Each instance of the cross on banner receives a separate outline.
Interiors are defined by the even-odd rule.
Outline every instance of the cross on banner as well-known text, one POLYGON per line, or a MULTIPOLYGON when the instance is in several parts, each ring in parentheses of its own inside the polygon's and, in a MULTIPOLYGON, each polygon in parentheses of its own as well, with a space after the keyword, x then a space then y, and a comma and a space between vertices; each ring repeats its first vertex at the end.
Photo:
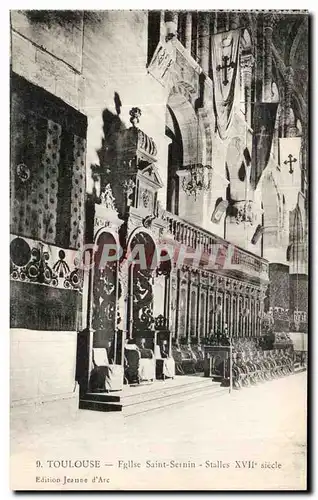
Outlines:
POLYGON ((232 68, 231 69, 235 68, 235 64, 232 60, 229 64, 227 64, 230 58, 229 56, 223 56, 222 59, 224 61, 224 65, 223 66, 219 65, 215 68, 218 72, 223 69, 224 70, 223 81, 222 83, 226 86, 229 82, 228 77, 228 72, 227 74, 228 69, 232 68))
POLYGON ((285 165, 289 164, 289 173, 291 174, 293 173, 292 164, 292 163, 297 162, 297 159, 292 156, 294 155, 290 154, 288 156, 289 160, 285 160, 284 163, 285 165))

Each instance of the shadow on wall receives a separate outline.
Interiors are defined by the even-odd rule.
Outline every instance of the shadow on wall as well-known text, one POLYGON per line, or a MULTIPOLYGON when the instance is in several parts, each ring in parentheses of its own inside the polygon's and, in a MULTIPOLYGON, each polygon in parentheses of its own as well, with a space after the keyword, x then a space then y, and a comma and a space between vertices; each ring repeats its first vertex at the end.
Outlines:
POLYGON ((116 115, 107 108, 102 112, 103 126, 103 137, 101 142, 101 146, 96 152, 99 159, 99 164, 91 164, 91 177, 94 183, 92 197, 94 201, 100 202, 100 197, 97 192, 97 186, 100 186, 100 193, 111 180, 112 175, 116 175, 116 171, 117 140, 119 133, 127 129, 120 117, 121 109, 122 105, 120 97, 118 93, 114 91, 114 102, 116 111, 116 115))

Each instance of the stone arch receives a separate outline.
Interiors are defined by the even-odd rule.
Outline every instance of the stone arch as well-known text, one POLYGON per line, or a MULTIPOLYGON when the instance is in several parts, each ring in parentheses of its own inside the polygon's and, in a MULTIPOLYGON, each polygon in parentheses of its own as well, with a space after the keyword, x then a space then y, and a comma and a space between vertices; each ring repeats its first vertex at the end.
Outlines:
MULTIPOLYGON (((158 249, 153 233, 148 229, 142 226, 133 230, 130 234, 127 241, 127 258, 131 253, 135 243, 137 242, 135 241, 140 239, 139 235, 147 235, 147 242, 151 243, 153 246, 154 255, 152 257, 152 269, 155 270, 158 262, 159 262, 159 254, 158 249)), ((145 252, 149 256, 147 245, 145 252)), ((143 244, 143 242, 141 241, 137 243, 143 244)))
POLYGON ((298 25, 296 34, 295 35, 292 42, 288 56, 288 61, 289 65, 293 66, 294 64, 296 53, 301 43, 302 38, 306 40, 308 36, 308 31, 307 20, 303 19, 298 25))
POLYGON ((196 113, 190 101, 188 93, 185 89, 185 85, 174 86, 171 91, 167 101, 167 108, 171 110, 175 116, 179 126, 181 134, 183 147, 183 167, 194 163, 203 163, 204 150, 203 145, 202 129, 200 125, 200 118, 196 113))

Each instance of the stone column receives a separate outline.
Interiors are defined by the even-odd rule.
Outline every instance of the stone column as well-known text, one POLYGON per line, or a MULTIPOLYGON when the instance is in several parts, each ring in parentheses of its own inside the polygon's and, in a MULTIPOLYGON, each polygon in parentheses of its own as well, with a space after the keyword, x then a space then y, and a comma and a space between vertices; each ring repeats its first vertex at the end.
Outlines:
POLYGON ((199 52, 200 64, 204 72, 207 74, 209 73, 209 50, 210 42, 209 44, 210 36, 210 17, 208 12, 199 12, 198 26, 199 52))
POLYGON ((206 320, 204 336, 206 337, 207 336, 210 334, 212 319, 212 314, 211 316, 210 311, 212 306, 211 301, 211 296, 209 287, 207 288, 206 303, 206 320))
POLYGON ((171 294, 171 274, 165 276, 165 284, 164 303, 164 315, 167 320, 169 326, 170 324, 170 314, 171 294))
POLYGON ((252 54, 242 54, 240 58, 242 81, 244 92, 244 105, 245 119, 248 125, 251 126, 251 102, 252 80, 252 72, 254 63, 254 59, 252 54))
POLYGON ((241 322, 242 306, 242 298, 240 294, 238 294, 237 297, 237 301, 236 320, 236 324, 237 336, 240 337, 242 336, 241 322))
POLYGON ((175 319, 175 339, 177 340, 179 339, 179 335, 180 311, 180 304, 181 284, 181 274, 180 269, 177 269, 176 284, 176 300, 175 319))
POLYGON ((230 295, 230 325, 228 325, 229 327, 229 332, 232 338, 234 335, 234 324, 233 320, 234 316, 234 300, 233 293, 231 290, 230 295))
POLYGON ((212 14, 212 12, 210 13, 211 17, 211 31, 212 35, 215 34, 217 34, 217 11, 213 12, 212 14))
POLYGON ((292 116, 291 103, 293 83, 293 78, 294 74, 293 70, 289 65, 286 70, 284 77, 285 82, 284 89, 284 137, 292 137, 294 134, 294 125, 292 122, 292 116))
POLYGON ((192 33, 192 14, 191 12, 187 12, 186 14, 185 23, 185 48, 191 53, 192 33))
POLYGON ((264 81, 263 94, 264 102, 271 102, 272 84, 272 37, 273 29, 272 22, 273 24, 273 19, 272 15, 265 15, 264 18, 264 81))
POLYGON ((230 13, 230 29, 233 30, 239 28, 240 24, 240 16, 238 12, 232 12, 234 13, 230 13))
POLYGON ((236 294, 233 293, 233 306, 232 304, 233 310, 232 318, 233 326, 233 337, 237 337, 237 324, 236 326, 237 318, 237 298, 236 294))
POLYGON ((252 337, 253 333, 253 304, 251 292, 250 291, 249 299, 248 303, 250 304, 248 306, 249 310, 249 336, 252 337))
POLYGON ((257 327, 256 328, 257 336, 260 336, 261 334, 261 309, 261 304, 259 299, 257 299, 257 319, 256 323, 257 327))
POLYGON ((205 311, 202 311, 202 307, 203 305, 201 299, 201 273, 199 272, 197 291, 197 295, 196 314, 196 328, 195 335, 197 338, 199 344, 200 334, 200 332, 202 336, 201 327, 201 315, 204 314, 205 316, 205 311))
MULTIPOLYGON (((212 330, 214 334, 216 330, 215 324, 216 316, 215 312, 216 306, 215 291, 213 291, 212 294, 212 300, 210 300, 210 308, 212 308, 211 320, 210 331, 212 330)), ((210 335, 210 332, 209 333, 210 335)))
POLYGON ((166 31, 166 40, 168 40, 173 38, 177 35, 178 25, 178 12, 176 11, 165 11, 164 15, 164 19, 166 31))
POLYGON ((162 10, 160 12, 160 39, 163 40, 164 40, 166 35, 165 22, 165 12, 166 11, 162 10))

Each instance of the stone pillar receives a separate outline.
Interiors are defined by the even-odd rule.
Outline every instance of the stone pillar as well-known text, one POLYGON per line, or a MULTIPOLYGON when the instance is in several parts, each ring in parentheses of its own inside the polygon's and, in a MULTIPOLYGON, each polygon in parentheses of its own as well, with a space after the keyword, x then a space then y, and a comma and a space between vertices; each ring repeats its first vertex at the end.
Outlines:
POLYGON ((253 304, 251 292, 250 291, 249 300, 249 306, 248 304, 249 310, 249 336, 252 337, 253 335, 253 304))
POLYGON ((166 34, 165 23, 165 12, 166 11, 162 10, 160 12, 160 38, 161 40, 165 39, 166 34))
POLYGON ((230 325, 228 325, 229 329, 230 336, 233 337, 234 335, 234 319, 233 321, 234 315, 234 301, 233 292, 230 292, 230 325))
POLYGON ((243 299, 243 310, 242 308, 243 314, 242 313, 243 319, 243 338, 246 338, 248 335, 248 321, 247 308, 247 304, 246 297, 244 294, 243 299))
POLYGON ((272 84, 272 37, 273 29, 272 24, 273 20, 272 15, 265 15, 264 20, 264 87, 263 94, 264 102, 271 102, 272 84))
POLYGON ((236 294, 233 294, 233 313, 232 317, 233 325, 233 336, 236 337, 237 337, 237 298, 236 294))
POLYGON ((165 285, 164 304, 164 315, 167 320, 169 326, 170 324, 170 314, 171 294, 171 276, 170 274, 167 276, 165 276, 165 285))
POLYGON ((240 24, 240 16, 238 12, 234 12, 230 13, 230 29, 233 30, 239 28, 240 24))
POLYGON ((248 125, 251 126, 251 102, 252 80, 252 72, 254 63, 254 59, 252 54, 242 54, 240 58, 241 71, 242 79, 242 83, 244 91, 244 107, 245 119, 248 125))
POLYGON ((260 336, 261 334, 262 318, 263 310, 265 309, 262 309, 260 297, 260 292, 258 293, 257 306, 258 317, 257 320, 257 335, 260 336))
POLYGON ((166 32, 166 40, 169 40, 177 36, 178 24, 178 12, 176 11, 165 11, 164 15, 164 19, 166 32))
POLYGON ((180 319, 180 304, 181 284, 181 273, 180 269, 177 269, 176 286, 176 299, 175 320, 175 339, 177 340, 179 339, 179 335, 180 327, 179 329, 180 319))
POLYGON ((196 315, 196 328, 195 335, 197 338, 199 343, 200 336, 201 330, 201 316, 202 314, 206 315, 204 309, 202 312, 202 306, 203 306, 201 298, 201 274, 199 271, 199 273, 198 280, 199 278, 197 289, 197 294, 196 315))
POLYGON ((236 324, 237 336, 240 337, 242 336, 241 320, 242 308, 242 298, 239 293, 237 296, 237 303, 236 320, 236 324))
POLYGON ((128 315, 130 311, 129 306, 130 293, 129 290, 129 271, 128 266, 123 266, 119 271, 118 279, 119 279, 121 286, 121 294, 118 300, 118 308, 120 320, 118 327, 123 331, 124 339, 128 337, 129 333, 128 328, 128 315))
POLYGON ((204 72, 207 74, 209 73, 209 50, 210 42, 209 44, 210 36, 210 17, 208 12, 200 12, 199 15, 198 24, 199 54, 200 64, 204 72))
POLYGON ((185 23, 185 48, 191 53, 192 33, 192 14, 191 12, 187 12, 186 14, 185 23))
POLYGON ((293 77, 294 73, 292 68, 289 65, 286 70, 284 77, 285 82, 284 91, 284 137, 292 137, 294 134, 294 124, 292 118, 291 101, 292 95, 293 81, 293 77))
POLYGON ((211 34, 217 34, 217 11, 210 13, 211 21, 211 34))
MULTIPOLYGON (((212 309, 211 319, 210 330, 210 331, 212 330, 214 334, 216 330, 215 323, 216 316, 215 313, 216 306, 215 299, 215 291, 212 292, 210 303, 210 309, 212 309)), ((210 332, 209 333, 210 335, 210 332)))

